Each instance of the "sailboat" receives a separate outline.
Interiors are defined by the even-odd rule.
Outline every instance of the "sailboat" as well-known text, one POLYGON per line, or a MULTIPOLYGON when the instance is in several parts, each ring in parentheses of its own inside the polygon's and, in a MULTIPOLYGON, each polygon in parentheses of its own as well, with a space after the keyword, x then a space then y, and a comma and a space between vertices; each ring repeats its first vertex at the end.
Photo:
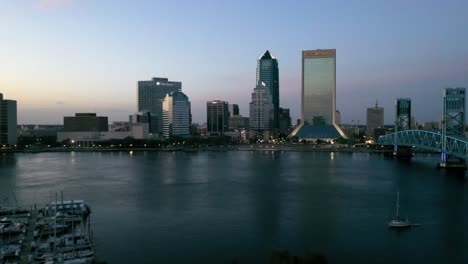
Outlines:
POLYGON ((396 218, 392 219, 388 224, 389 227, 392 228, 404 228, 411 227, 412 225, 410 221, 408 219, 400 217, 399 214, 399 192, 397 192, 397 196, 396 213, 396 218))

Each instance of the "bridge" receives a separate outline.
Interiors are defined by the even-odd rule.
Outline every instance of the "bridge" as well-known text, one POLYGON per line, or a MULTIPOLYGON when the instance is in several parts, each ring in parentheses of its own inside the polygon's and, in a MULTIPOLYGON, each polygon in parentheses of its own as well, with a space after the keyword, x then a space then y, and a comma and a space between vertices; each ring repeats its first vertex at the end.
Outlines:
POLYGON ((397 100, 396 111, 395 132, 381 136, 377 139, 377 144, 393 146, 395 156, 410 154, 412 148, 433 151, 442 153, 439 165, 441 167, 466 167, 465 159, 468 160, 468 138, 464 136, 465 120, 465 88, 446 88, 444 91, 444 112, 441 131, 437 131, 415 130, 411 129, 411 101, 407 98, 397 100))

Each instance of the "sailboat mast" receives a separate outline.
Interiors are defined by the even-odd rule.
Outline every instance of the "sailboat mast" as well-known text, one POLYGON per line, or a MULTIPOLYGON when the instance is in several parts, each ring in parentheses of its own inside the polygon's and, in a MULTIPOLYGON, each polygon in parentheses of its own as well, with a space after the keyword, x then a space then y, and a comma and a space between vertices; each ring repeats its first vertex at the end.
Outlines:
POLYGON ((399 192, 397 192, 397 200, 396 213, 398 219, 399 216, 399 192))

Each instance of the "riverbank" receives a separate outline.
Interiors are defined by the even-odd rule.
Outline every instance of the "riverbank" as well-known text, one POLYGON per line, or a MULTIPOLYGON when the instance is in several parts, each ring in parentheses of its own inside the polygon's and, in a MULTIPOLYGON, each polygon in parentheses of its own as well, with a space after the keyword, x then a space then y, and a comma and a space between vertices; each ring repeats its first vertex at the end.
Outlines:
MULTIPOLYGON (((55 148, 27 149, 0 149, 0 153, 32 153, 55 152, 119 152, 123 151, 128 152, 158 152, 177 151, 188 152, 211 151, 265 151, 274 152, 278 151, 305 152, 342 152, 375 153, 392 153, 394 149, 375 145, 369 145, 369 147, 357 147, 346 145, 322 145, 300 144, 252 144, 250 145, 230 145, 208 146, 200 146, 196 147, 188 146, 169 146, 156 148, 150 147, 68 147, 55 148)), ((414 150, 415 153, 434 153, 429 151, 414 150)))

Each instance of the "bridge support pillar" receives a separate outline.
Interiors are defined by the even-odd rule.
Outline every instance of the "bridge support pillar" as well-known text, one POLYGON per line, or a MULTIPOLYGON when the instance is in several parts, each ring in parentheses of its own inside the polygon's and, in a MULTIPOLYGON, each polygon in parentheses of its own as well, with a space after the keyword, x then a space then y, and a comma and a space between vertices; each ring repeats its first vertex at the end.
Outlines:
POLYGON ((394 145, 393 156, 394 156, 398 158, 410 158, 414 156, 413 152, 412 151, 412 147, 404 146, 402 146, 394 145))
POLYGON ((464 159, 453 157, 449 155, 448 155, 444 152, 442 152, 441 155, 441 159, 438 165, 439 168, 454 169, 462 169, 466 170, 467 168, 466 162, 464 159))

